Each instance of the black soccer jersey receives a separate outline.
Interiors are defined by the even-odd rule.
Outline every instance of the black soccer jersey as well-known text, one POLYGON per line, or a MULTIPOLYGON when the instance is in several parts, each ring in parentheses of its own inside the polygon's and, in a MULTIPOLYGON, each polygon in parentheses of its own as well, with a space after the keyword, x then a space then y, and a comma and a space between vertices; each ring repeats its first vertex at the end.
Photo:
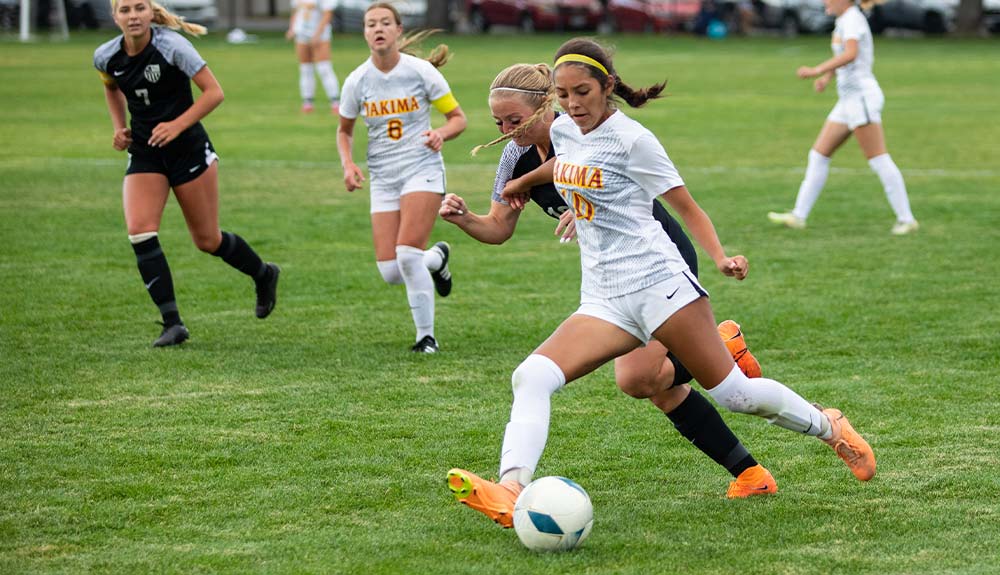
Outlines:
MULTIPOLYGON (((206 64, 191 43, 180 34, 167 28, 152 26, 151 31, 151 40, 142 52, 132 57, 126 53, 122 35, 102 45, 94 52, 94 66, 107 77, 112 78, 127 99, 133 142, 130 151, 137 147, 145 148, 153 128, 160 123, 173 120, 192 106, 193 98, 190 79, 202 69, 206 64)), ((194 137, 206 135, 200 121, 180 135, 177 140, 182 142, 194 137)))
MULTIPOLYGON (((512 141, 506 146, 498 166, 492 198, 495 202, 507 203, 500 194, 508 181, 518 178, 540 167, 543 163, 534 145, 527 147, 519 146, 512 141)), ((698 276, 698 262, 695 248, 681 226, 658 200, 654 200, 652 205, 653 215, 676 246, 693 274, 698 276)), ((558 219, 569 207, 552 182, 531 188, 531 200, 548 215, 558 219)), ((546 161, 555 157, 555 152, 551 146, 546 161)))

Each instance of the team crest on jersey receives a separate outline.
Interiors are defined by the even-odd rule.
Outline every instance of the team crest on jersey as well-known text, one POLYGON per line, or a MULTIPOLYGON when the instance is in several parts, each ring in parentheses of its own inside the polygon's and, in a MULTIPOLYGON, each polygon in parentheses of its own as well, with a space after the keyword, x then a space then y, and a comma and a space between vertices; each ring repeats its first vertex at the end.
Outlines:
POLYGON ((144 70, 144 76, 150 83, 155 83, 159 80, 161 75, 160 68, 158 64, 151 64, 146 66, 144 70))

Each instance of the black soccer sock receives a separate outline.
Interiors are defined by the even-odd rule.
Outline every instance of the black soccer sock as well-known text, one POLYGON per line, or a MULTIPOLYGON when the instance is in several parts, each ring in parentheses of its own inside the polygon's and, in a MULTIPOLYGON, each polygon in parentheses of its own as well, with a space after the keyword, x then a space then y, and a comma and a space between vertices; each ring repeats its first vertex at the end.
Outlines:
POLYGON ((691 389, 690 393, 680 405, 667 415, 678 431, 701 451, 717 463, 725 468, 735 477, 748 468, 755 466, 757 462, 726 424, 712 404, 695 390, 691 389))
POLYGON ((674 369, 674 377, 672 386, 675 386, 688 383, 692 381, 693 377, 686 367, 682 364, 678 358, 668 351, 667 358, 673 365, 674 369))
POLYGON ((222 231, 222 240, 218 248, 212 255, 221 258, 231 266, 245 274, 251 276, 257 283, 270 279, 271 272, 258 255, 238 234, 222 231))
POLYGON ((136 244, 131 244, 136 255, 138 268, 149 295, 158 307, 166 326, 182 323, 179 314, 176 303, 172 278, 168 264, 157 237, 155 236, 136 244))

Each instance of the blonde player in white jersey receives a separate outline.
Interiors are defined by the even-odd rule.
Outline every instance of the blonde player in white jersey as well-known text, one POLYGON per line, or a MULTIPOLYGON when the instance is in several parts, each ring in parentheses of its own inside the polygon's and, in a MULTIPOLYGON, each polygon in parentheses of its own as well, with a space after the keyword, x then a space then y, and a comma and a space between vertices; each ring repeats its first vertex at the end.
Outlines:
MULTIPOLYGON (((873 478, 876 460, 871 449, 837 409, 821 410, 779 382, 764 378, 748 378, 738 367, 718 335, 706 292, 692 275, 677 248, 654 219, 649 206, 659 194, 664 197, 723 274, 743 280, 749 266, 744 256, 727 256, 706 213, 694 201, 662 146, 651 132, 619 111, 611 97, 617 96, 634 108, 661 94, 663 83, 639 91, 627 86, 615 72, 611 59, 601 46, 590 39, 572 39, 556 52, 554 79, 559 105, 567 112, 552 123, 551 140, 557 156, 547 164, 557 188, 574 211, 582 265, 581 306, 512 373, 514 401, 503 439, 498 483, 484 480, 469 471, 453 468, 448 474, 448 486, 460 501, 506 527, 512 526, 513 507, 518 494, 531 480, 546 443, 549 424, 551 395, 568 383, 654 339, 673 351, 716 402, 732 411, 757 415, 794 432, 820 437, 833 447, 860 481, 873 478)), ((515 208, 523 208, 527 196, 512 184, 502 194, 515 208)))
POLYGON ((338 114, 340 92, 338 79, 332 67, 330 46, 332 22, 336 0, 292 0, 291 5, 292 11, 286 36, 290 40, 294 39, 300 72, 299 83, 303 113, 311 113, 314 109, 314 103, 316 87, 315 74, 319 75, 330 104, 331 113, 338 114))
POLYGON ((825 89, 836 71, 838 102, 830 113, 809 153, 806 173, 799 190, 794 208, 791 212, 769 212, 769 219, 775 223, 798 229, 804 228, 808 217, 826 181, 832 156, 853 132, 872 170, 878 175, 897 221, 890 231, 895 235, 903 235, 916 231, 919 226, 911 210, 902 174, 887 151, 881 119, 884 97, 881 89, 872 71, 874 60, 873 38, 866 18, 852 0, 824 0, 826 12, 836 18, 832 41, 833 57, 814 67, 798 67, 797 74, 801 79, 815 78, 814 88, 817 93, 825 89))
POLYGON ((368 168, 370 173, 371 217, 377 267, 386 283, 404 284, 416 331, 416 341, 411 350, 420 353, 435 353, 439 348, 434 332, 434 289, 443 298, 450 293, 452 281, 448 265, 450 246, 442 241, 425 251, 445 189, 445 175, 441 149, 444 142, 458 136, 466 128, 466 118, 443 76, 436 68, 448 60, 447 46, 439 46, 427 61, 401 52, 406 46, 427 36, 427 31, 404 39, 400 15, 391 4, 375 3, 368 8, 364 17, 364 34, 372 56, 348 76, 344 84, 337 143, 343 168, 346 189, 350 192, 363 187, 364 175, 352 157, 353 130, 357 116, 362 115, 368 130, 368 168), (445 125, 431 129, 430 116, 432 106, 446 117, 445 125))

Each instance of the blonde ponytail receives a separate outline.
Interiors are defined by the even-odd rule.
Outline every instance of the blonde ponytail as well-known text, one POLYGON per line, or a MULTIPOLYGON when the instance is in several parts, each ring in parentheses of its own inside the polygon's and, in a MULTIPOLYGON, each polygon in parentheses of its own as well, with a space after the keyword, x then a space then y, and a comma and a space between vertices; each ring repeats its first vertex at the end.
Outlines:
POLYGON ((153 23, 175 30, 179 30, 193 36, 202 36, 207 33, 207 29, 203 26, 193 23, 189 23, 182 17, 174 14, 153 0, 149 0, 151 6, 154 13, 153 23))
POLYGON ((515 64, 501 71, 491 84, 490 91, 490 99, 516 94, 527 104, 535 108, 534 112, 515 129, 485 144, 477 146, 470 151, 474 157, 481 149, 495 145, 522 135, 552 110, 556 98, 551 69, 545 64, 515 64))

